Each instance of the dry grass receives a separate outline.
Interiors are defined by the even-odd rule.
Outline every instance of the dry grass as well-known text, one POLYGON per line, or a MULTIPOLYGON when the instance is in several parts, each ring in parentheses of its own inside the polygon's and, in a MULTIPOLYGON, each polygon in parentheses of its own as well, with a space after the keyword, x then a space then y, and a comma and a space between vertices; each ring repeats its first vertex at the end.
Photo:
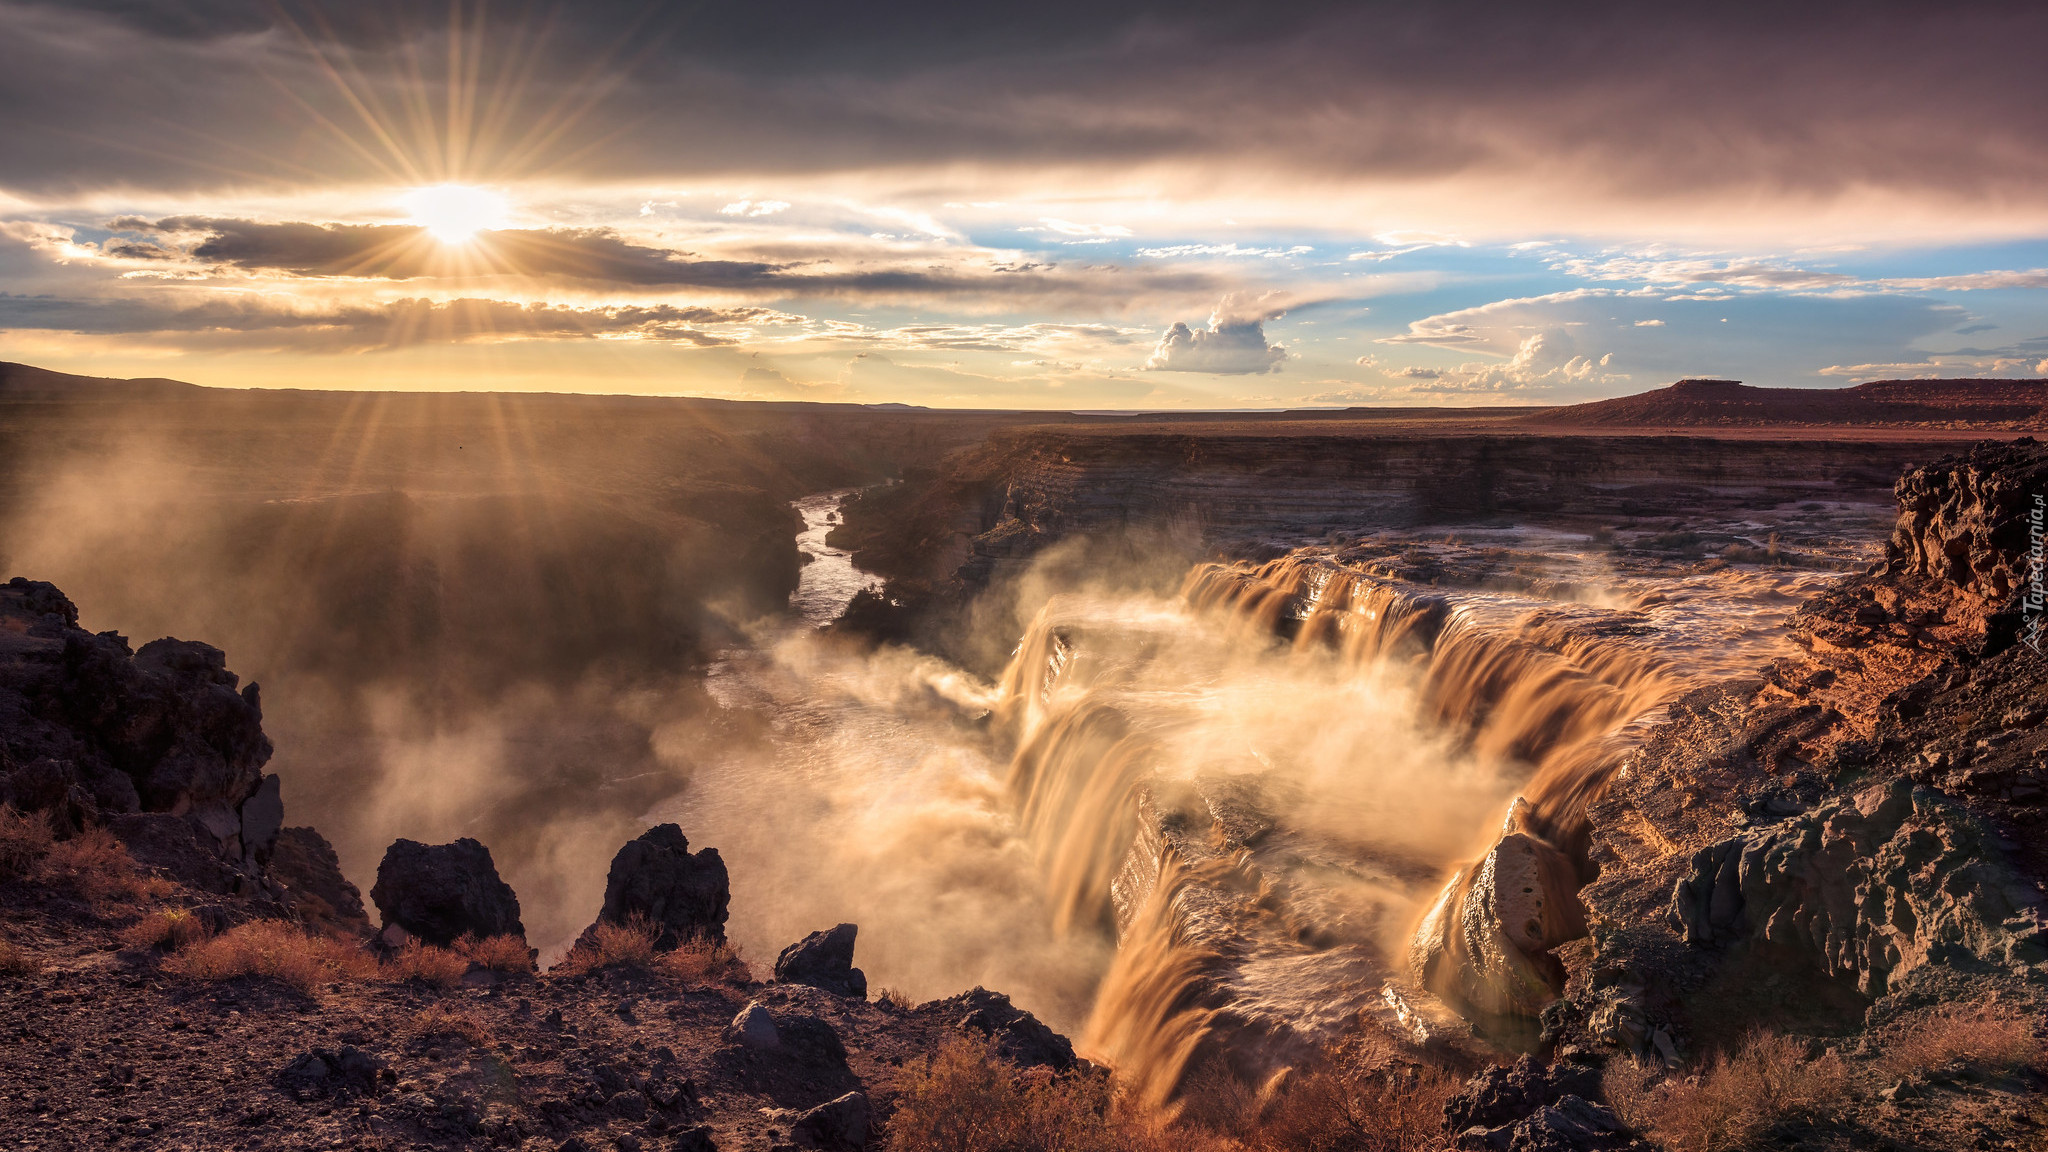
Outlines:
POLYGON ((908 1011, 916 1008, 916 1001, 903 991, 892 987, 885 987, 877 992, 875 999, 878 1004, 884 1007, 901 1011, 908 1011))
POLYGON ((30 875, 49 851, 54 840, 47 813, 22 813, 8 805, 0 805, 0 881, 30 875))
POLYGON ((1219 1069, 1193 1077, 1183 1090, 1183 1119, 1260 1152, 1429 1152, 1446 1147, 1443 1119, 1443 1106, 1462 1086, 1458 1079, 1433 1069, 1396 1065, 1373 1068, 1348 1058, 1293 1074, 1275 1093, 1261 1093, 1219 1069))
POLYGON ((402 1025, 402 1035, 407 1041, 423 1047, 433 1045, 440 1041, 455 1040, 477 1049, 490 1049, 497 1041, 497 1036, 483 1017, 470 1009, 441 1007, 416 1013, 402 1025))
POLYGON ((42 965, 30 951, 8 941, 0 940, 0 976, 32 975, 41 971, 42 965))
POLYGON ((535 967, 533 956, 526 941, 518 936, 500 935, 479 939, 473 935, 467 935, 455 943, 454 951, 468 962, 479 968, 502 973, 531 973, 535 967))
POLYGON ((2037 1031, 2038 1023, 2020 1010, 1999 1003, 1967 1007, 1953 1006, 1926 1010, 1906 1019, 1885 1045, 1877 1067, 1890 1076, 1904 1076, 1960 1063, 1985 1071, 2006 1072, 2029 1068, 2048 1072, 2048 1045, 2037 1031))
POLYGON ((886 1147, 892 1152, 1106 1152, 1147 1146, 1146 1133, 1125 1121, 1106 1083, 1099 1078, 1025 1076, 996 1057, 986 1045, 955 1037, 934 1054, 908 1065, 899 1084, 899 1104, 886 1129, 886 1147))
POLYGON ((92 828, 49 846, 36 870, 47 883, 68 888, 92 905, 100 905, 116 901, 129 901, 168 894, 170 886, 167 882, 142 874, 125 847, 105 828, 92 828))
POLYGON ((685 942, 674 950, 660 955, 655 964, 658 970, 677 979, 694 984, 717 984, 740 985, 751 980, 751 971, 736 949, 728 944, 697 940, 685 942))
POLYGON ((443 988, 457 985, 468 972, 470 961, 453 951, 413 941, 385 962, 380 973, 384 978, 394 980, 416 980, 443 988))
POLYGON ((622 924, 599 923, 592 929, 588 942, 581 941, 550 971, 555 974, 572 976, 583 975, 606 967, 623 966, 645 969, 652 967, 657 954, 655 947, 661 931, 642 915, 635 914, 622 924))
POLYGON ((354 945, 327 937, 309 936, 295 926, 276 921, 260 920, 240 925, 218 936, 193 944, 165 959, 165 970, 191 979, 222 980, 245 976, 266 976, 310 994, 323 982, 373 979, 379 972, 374 958, 354 945))
POLYGON ((1671 1152, 1713 1152, 1749 1146, 1771 1126, 1795 1115, 1821 1113, 1847 1098, 1848 1069, 1833 1053, 1811 1059, 1803 1043, 1765 1031, 1752 1034, 1733 1054, 1718 1054, 1692 1076, 1660 1075, 1657 1068, 1630 1060, 1610 1064, 1603 1083, 1610 1106, 1631 1126, 1647 1134, 1671 1152))
POLYGON ((167 909, 148 914, 119 933, 119 938, 126 947, 134 949, 160 948, 166 952, 175 952, 206 939, 209 934, 199 919, 183 909, 167 909))

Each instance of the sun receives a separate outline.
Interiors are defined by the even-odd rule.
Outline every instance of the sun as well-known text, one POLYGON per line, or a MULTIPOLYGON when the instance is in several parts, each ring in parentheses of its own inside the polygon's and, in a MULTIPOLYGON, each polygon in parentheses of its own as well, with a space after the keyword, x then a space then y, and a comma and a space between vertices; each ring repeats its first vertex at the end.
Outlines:
POLYGON ((458 184, 441 184, 413 189, 400 197, 400 203, 409 214, 411 222, 422 227, 441 243, 453 245, 469 242, 480 231, 499 228, 504 225, 509 211, 509 204, 505 197, 488 189, 458 184))

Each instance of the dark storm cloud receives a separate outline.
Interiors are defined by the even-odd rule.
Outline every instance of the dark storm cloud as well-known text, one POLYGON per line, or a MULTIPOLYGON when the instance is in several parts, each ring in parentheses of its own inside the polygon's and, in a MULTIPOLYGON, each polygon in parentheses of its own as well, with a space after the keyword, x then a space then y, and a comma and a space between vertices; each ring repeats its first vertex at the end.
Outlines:
POLYGON ((127 0, 61 6, 0 1, 0 182, 22 189, 137 183, 204 185, 247 179, 433 178, 467 167, 486 179, 546 173, 638 179, 725 172, 797 172, 949 161, 1011 163, 1254 162, 1274 176, 1421 177, 1459 173, 1544 174, 1620 197, 1695 197, 1736 190, 1796 195, 1869 189, 2037 202, 2048 177, 2048 106, 2033 89, 2048 9, 2024 4, 1731 6, 1399 4, 1255 6, 1238 4, 857 5, 781 1, 742 5, 586 4, 490 10, 474 41, 484 52, 466 163, 435 133, 447 120, 437 75, 448 24, 445 8, 377 0, 313 5, 127 0), (376 141, 326 67, 399 139, 376 141))
POLYGON ((581 308, 480 299, 437 302, 420 299, 297 310, 282 309, 242 298, 207 298, 198 303, 154 297, 88 299, 0 294, 0 330, 60 331, 89 335, 153 335, 171 337, 181 346, 293 349, 303 351, 357 351, 483 340, 591 338, 625 336, 703 346, 726 346, 737 342, 733 336, 705 331, 700 326, 796 320, 762 308, 683 308, 664 306, 581 308))
MULTIPOLYGON (((172 244, 182 237, 186 256, 205 265, 302 277, 354 277, 391 280, 503 276, 542 281, 570 281, 616 289, 699 289, 777 298, 876 296, 912 298, 977 294, 1006 300, 1114 295, 1136 292, 1205 292, 1215 290, 1216 280, 1207 273, 1035 265, 1023 271, 1005 266, 964 264, 903 268, 831 268, 812 262, 766 262, 698 259, 689 253, 637 244, 608 229, 497 230, 483 233, 454 250, 433 240, 422 227, 410 225, 342 225, 173 216, 156 222, 127 217, 113 222, 125 231, 153 234, 172 244)), ((104 249, 110 256, 162 250, 116 238, 104 249)))

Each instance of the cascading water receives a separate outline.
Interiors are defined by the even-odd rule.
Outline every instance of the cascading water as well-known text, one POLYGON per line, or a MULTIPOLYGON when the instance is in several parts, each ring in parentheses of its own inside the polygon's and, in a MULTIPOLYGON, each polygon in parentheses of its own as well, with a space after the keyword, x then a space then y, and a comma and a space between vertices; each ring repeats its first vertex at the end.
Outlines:
POLYGON ((1809 576, 1681 578, 1608 590, 1599 605, 1403 584, 1306 550, 1264 565, 1198 565, 1176 597, 1074 592, 1047 601, 994 686, 933 658, 893 648, 869 653, 819 637, 816 629, 868 578, 822 540, 836 502, 825 496, 802 505, 814 556, 795 601, 804 625, 767 634, 714 669, 710 688, 746 732, 700 765, 684 798, 660 813, 726 854, 734 882, 732 934, 757 957, 841 919, 862 924, 860 961, 874 983, 925 999, 980 983, 1010 992, 1167 1108, 1191 1070, 1213 1063, 1260 1085, 1364 1028, 1407 1037, 1457 1023, 1443 1002, 1478 1020, 1534 1013, 1558 988, 1556 945, 1585 931, 1575 894, 1585 879, 1585 809, 1663 702, 1697 678, 1755 665, 1809 576))

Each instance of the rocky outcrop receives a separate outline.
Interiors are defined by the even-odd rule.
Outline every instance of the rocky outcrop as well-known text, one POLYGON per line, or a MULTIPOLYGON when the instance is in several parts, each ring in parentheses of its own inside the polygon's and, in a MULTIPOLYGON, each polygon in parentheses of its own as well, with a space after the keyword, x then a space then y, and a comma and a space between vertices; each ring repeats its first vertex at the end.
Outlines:
POLYGON ((1603 1150, 1648 1149, 1611 1110, 1602 1105, 1601 1075, 1597 1068, 1563 1062, 1546 1067, 1526 1056, 1511 1066, 1491 1066, 1478 1073, 1445 1106, 1445 1124, 1455 1135, 1454 1146, 1462 1152, 1599 1152, 1603 1150))
POLYGON ((608 873, 604 902, 596 923, 619 924, 642 917, 659 930, 656 948, 667 952, 690 940, 723 942, 730 901, 730 884, 725 864, 715 848, 705 848, 693 854, 681 829, 675 824, 657 825, 623 846, 615 856, 608 873))
POLYGON ((366 936, 372 930, 358 888, 342 874, 335 849, 313 828, 295 827, 280 830, 268 867, 268 874, 285 888, 285 901, 308 926, 333 935, 366 936))
POLYGON ((858 1152, 866 1146, 870 1127, 870 1104, 866 1094, 859 1092, 850 1092, 802 1113, 791 1128, 791 1139, 801 1148, 821 1150, 825 1152, 858 1152))
POLYGON ((268 852, 283 814, 275 780, 261 773, 273 750, 263 731, 257 686, 241 688, 220 650, 199 642, 160 638, 133 652, 124 638, 110 631, 95 635, 79 628, 77 606, 48 584, 17 577, 0 589, 0 791, 0 798, 21 809, 49 811, 62 831, 130 812, 168 813, 191 822, 218 857, 253 868, 268 852))
POLYGON ((1568 855, 1524 826, 1525 802, 1517 800, 1498 841, 1479 862, 1457 872, 1417 931, 1409 947, 1409 966, 1417 983, 1450 1002, 1485 1014, 1534 1016, 1556 999, 1564 984, 1564 969, 1551 950, 1586 933, 1585 917, 1576 895, 1579 885, 1575 863, 1568 855))
POLYGON ((848 923, 824 931, 811 933, 803 940, 787 947, 779 954, 774 967, 775 979, 782 982, 804 984, 843 996, 866 997, 867 981, 863 972, 852 965, 858 926, 848 923))
POLYGON ((1671 917, 1687 944, 1705 946, 1747 942, 1773 945, 1804 959, 1828 977, 1850 980, 1864 996, 1882 997, 1893 983, 1928 962, 1980 963, 2020 970, 2048 961, 2043 892, 2008 866, 1993 834, 1948 796, 1903 778, 1867 788, 1791 820, 1729 838, 1699 850, 1672 892, 1671 917))
POLYGON ((498 876, 488 848, 474 839, 462 838, 449 844, 428 845, 404 839, 393 842, 380 863, 371 895, 387 931, 394 926, 430 944, 445 947, 468 934, 481 938, 503 935, 525 937, 517 896, 498 876))
POLYGON ((1920 576, 1989 600, 2003 601, 2034 578, 2034 549, 2048 520, 2048 455, 2031 438, 2008 444, 1983 444, 1966 455, 1948 457, 1903 475, 1894 487, 1900 509, 1899 522, 1887 547, 1887 571, 1920 576))
POLYGON ((916 1011, 919 1016, 935 1018, 948 1023, 961 1032, 986 1038, 1002 1058, 1022 1068, 1045 1066, 1061 1072, 1073 1068, 1077 1062, 1071 1042, 1026 1011, 1015 1007, 1006 995, 978 987, 960 995, 919 1005, 916 1011))

